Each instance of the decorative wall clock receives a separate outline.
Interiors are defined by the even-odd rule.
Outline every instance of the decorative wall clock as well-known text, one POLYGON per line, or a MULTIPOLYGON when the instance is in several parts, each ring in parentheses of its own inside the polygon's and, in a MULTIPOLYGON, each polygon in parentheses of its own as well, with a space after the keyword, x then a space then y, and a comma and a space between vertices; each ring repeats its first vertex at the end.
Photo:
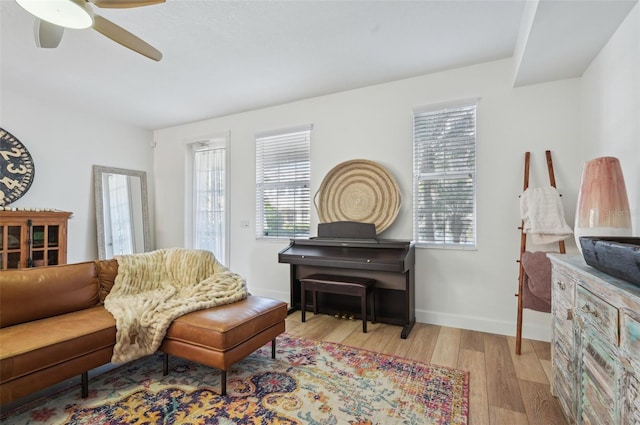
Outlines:
POLYGON ((0 128, 0 206, 6 206, 23 196, 31 186, 34 176, 35 169, 33 160, 29 152, 26 148, 19 140, 6 130, 0 128))

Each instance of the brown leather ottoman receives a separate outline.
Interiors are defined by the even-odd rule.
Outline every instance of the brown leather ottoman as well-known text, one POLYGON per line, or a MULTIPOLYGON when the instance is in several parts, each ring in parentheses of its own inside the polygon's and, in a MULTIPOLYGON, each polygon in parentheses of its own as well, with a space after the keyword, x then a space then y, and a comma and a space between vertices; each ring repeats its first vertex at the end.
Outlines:
POLYGON ((167 332, 160 349, 164 354, 163 374, 168 374, 168 358, 169 354, 210 366, 221 370, 221 394, 226 396, 226 372, 229 367, 258 349, 270 341, 272 342, 272 358, 275 358, 275 337, 285 331, 285 320, 287 313, 287 304, 281 301, 249 295, 245 300, 230 304, 192 312, 174 320, 167 332))

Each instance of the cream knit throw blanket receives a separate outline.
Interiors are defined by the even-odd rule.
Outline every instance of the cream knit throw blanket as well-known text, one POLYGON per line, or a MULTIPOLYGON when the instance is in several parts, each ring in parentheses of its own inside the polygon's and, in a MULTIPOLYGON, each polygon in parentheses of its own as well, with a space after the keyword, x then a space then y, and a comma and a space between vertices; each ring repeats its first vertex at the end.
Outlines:
POLYGON ((116 342, 112 358, 113 363, 127 362, 156 352, 173 320, 189 312, 239 301, 247 297, 246 282, 242 277, 229 271, 225 266, 219 263, 211 252, 202 250, 192 250, 175 248, 158 250, 146 253, 121 256, 116 257, 118 264, 118 272, 112 289, 104 302, 104 306, 116 319, 116 342))

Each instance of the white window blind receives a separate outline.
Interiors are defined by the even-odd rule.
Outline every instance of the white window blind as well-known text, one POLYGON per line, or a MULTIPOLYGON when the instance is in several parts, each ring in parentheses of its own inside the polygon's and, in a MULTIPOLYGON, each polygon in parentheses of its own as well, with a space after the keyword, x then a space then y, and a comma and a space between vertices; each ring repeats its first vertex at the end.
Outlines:
POLYGON ((194 248, 212 251, 219 262, 226 265, 227 247, 226 176, 226 144, 222 142, 202 142, 192 144, 193 182, 193 214, 192 218, 193 228, 192 244, 194 248))
POLYGON ((310 225, 310 147, 311 125, 300 128, 260 134, 256 134, 256 238, 279 238, 308 237, 310 225))
POLYGON ((416 245, 448 248, 476 248, 476 103, 439 108, 434 110, 414 111, 413 146, 414 170, 414 236, 416 245))

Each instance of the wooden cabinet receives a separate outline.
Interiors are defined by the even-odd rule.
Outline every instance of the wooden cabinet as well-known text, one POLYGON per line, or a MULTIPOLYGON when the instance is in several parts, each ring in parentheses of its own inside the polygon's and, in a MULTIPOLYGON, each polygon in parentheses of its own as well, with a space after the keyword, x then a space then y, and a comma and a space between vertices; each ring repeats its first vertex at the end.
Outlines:
POLYGON ((629 283, 603 273, 585 264, 581 256, 549 255, 553 264, 552 279, 552 320, 553 324, 552 343, 552 370, 553 376, 552 391, 559 399, 570 424, 631 425, 640 423, 640 288, 629 283))
POLYGON ((575 343, 577 339, 574 333, 578 329, 574 327, 573 314, 573 307, 575 303, 575 292, 577 284, 576 278, 564 269, 554 267, 552 281, 552 312, 553 316, 552 339, 552 394, 558 398, 561 405, 567 416, 574 417, 577 406, 577 393, 576 348, 575 343))
POLYGON ((0 266, 1 270, 64 264, 67 260, 67 232, 68 220, 73 213, 58 211, 0 211, 0 266))
POLYGON ((627 424, 640 424, 640 354, 640 316, 640 310, 632 311, 625 308, 621 310, 620 325, 620 353, 622 360, 622 367, 623 387, 627 391, 622 410, 622 423, 627 424))

